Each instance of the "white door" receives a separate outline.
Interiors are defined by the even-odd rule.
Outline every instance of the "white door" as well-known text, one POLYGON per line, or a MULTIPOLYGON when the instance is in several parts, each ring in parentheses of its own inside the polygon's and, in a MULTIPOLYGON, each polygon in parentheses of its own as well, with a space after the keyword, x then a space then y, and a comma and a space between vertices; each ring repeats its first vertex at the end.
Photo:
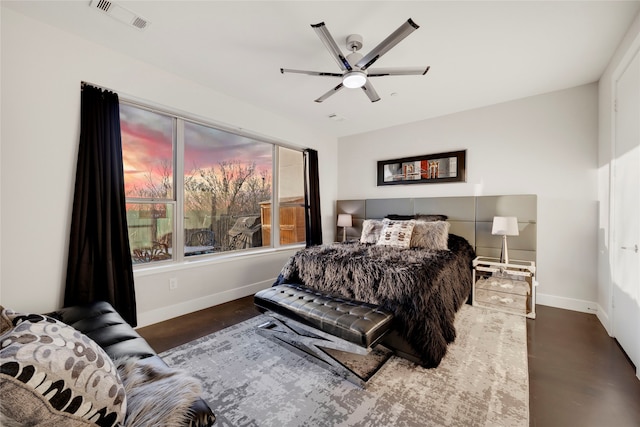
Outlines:
POLYGON ((616 82, 615 133, 613 171, 613 212, 611 262, 613 281, 613 299, 612 324, 613 334, 637 368, 635 373, 640 379, 640 253, 638 247, 640 243, 640 69, 640 56, 637 52, 634 58, 616 82))

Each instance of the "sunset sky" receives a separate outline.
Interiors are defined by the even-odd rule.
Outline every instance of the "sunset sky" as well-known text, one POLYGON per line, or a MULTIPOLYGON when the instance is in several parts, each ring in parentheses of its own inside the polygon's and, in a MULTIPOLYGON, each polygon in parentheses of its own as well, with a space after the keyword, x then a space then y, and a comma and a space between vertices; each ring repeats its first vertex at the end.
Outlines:
MULTIPOLYGON (((172 158, 173 119, 170 117, 121 103, 120 108, 126 195, 136 187, 144 188, 150 171, 154 182, 160 182, 163 164, 171 164, 172 158)), ((215 167, 216 169, 220 162, 239 160, 244 164, 256 163, 258 172, 272 169, 272 153, 273 145, 189 122, 185 122, 185 174, 190 174, 194 169, 215 167)))

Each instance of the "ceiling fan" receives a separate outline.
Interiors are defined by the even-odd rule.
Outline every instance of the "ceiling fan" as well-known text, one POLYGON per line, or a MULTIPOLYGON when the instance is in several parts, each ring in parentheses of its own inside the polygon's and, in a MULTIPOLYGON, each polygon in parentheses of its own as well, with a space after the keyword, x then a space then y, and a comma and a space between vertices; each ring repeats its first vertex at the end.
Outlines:
POLYGON ((431 67, 376 68, 370 69, 371 65, 375 63, 378 59, 419 27, 413 20, 409 19, 373 49, 364 58, 358 51, 362 46, 362 35, 352 34, 347 37, 346 44, 351 53, 345 57, 329 32, 324 22, 319 23, 311 26, 329 51, 342 71, 341 73, 323 72, 280 68, 281 73, 295 73, 319 76, 341 77, 342 82, 315 100, 320 103, 343 88, 361 88, 372 102, 380 101, 380 97, 368 78, 375 77, 402 75, 425 75, 431 67))

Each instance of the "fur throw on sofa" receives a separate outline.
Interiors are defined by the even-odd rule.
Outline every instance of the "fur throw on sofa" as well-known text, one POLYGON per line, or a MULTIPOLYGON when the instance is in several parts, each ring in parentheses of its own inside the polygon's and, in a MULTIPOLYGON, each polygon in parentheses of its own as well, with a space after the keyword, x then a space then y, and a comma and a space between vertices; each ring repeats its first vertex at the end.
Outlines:
POLYGON ((185 371, 171 368, 148 359, 140 359, 133 357, 124 357, 114 361, 125 388, 128 402, 124 427, 138 427, 149 426, 178 427, 188 425, 191 417, 190 409, 193 403, 200 398, 202 391, 200 382, 185 371))
POLYGON ((475 255, 473 249, 466 240, 450 233, 448 241, 449 250, 401 249, 387 246, 364 244, 352 242, 311 247, 300 251, 290 258, 281 271, 276 284, 293 283, 337 295, 378 305, 395 313, 394 327, 399 333, 416 351, 425 367, 437 367, 446 352, 447 344, 455 339, 454 317, 457 311, 470 294, 472 277, 471 263, 475 255))

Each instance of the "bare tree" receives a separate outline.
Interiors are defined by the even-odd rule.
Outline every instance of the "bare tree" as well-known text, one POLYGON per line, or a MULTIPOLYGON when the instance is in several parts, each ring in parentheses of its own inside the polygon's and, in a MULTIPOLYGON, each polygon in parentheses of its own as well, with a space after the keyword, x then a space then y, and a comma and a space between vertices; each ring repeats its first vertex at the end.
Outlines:
POLYGON ((172 198, 173 194, 172 165, 168 160, 163 160, 160 165, 158 174, 154 174, 154 169, 149 170, 145 175, 144 185, 141 187, 134 185, 133 189, 126 196, 133 197, 163 199, 168 199, 172 198), (160 177, 159 182, 153 177, 158 176, 160 177))
POLYGON ((191 226, 208 223, 207 218, 210 218, 210 228, 215 231, 219 243, 224 247, 228 242, 228 232, 238 216, 251 215, 259 215, 260 209, 259 203, 271 198, 271 177, 269 172, 262 171, 258 177, 256 173, 256 163, 245 164, 238 160, 220 162, 217 166, 204 169, 196 167, 185 179, 185 206, 189 216, 187 223, 191 226))
POLYGON ((272 177, 270 172, 264 170, 260 172, 260 176, 251 176, 246 182, 244 191, 240 195, 240 199, 238 204, 242 209, 241 214, 247 215, 254 214, 258 214, 260 211, 260 202, 270 201, 272 193, 271 184, 272 177))

